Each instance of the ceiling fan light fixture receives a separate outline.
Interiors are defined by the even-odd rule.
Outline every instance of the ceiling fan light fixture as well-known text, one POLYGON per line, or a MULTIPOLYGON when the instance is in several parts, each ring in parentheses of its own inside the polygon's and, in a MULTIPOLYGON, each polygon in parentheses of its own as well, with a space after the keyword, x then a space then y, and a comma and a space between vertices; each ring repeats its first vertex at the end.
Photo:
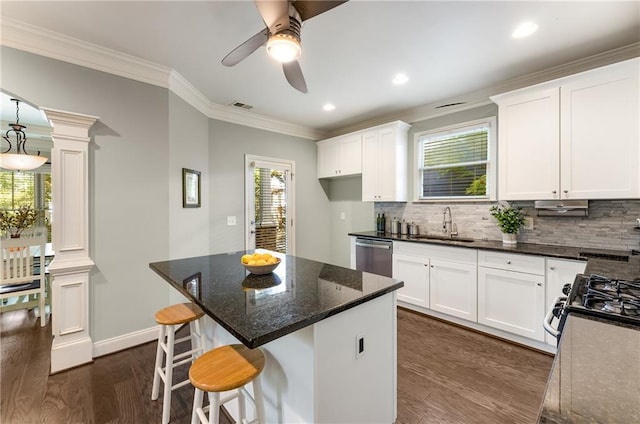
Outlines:
POLYGON ((301 54, 301 46, 299 40, 290 34, 279 34, 271 35, 268 40, 266 46, 268 54, 280 63, 287 63, 298 59, 301 54))

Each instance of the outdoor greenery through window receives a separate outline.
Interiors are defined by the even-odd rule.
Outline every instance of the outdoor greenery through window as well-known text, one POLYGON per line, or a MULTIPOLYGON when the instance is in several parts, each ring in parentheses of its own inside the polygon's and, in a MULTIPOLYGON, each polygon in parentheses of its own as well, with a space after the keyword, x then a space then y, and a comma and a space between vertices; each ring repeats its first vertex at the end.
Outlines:
POLYGON ((495 146, 493 132, 495 119, 491 118, 486 120, 462 124, 455 127, 417 134, 419 200, 454 199, 491 199, 495 172, 491 174, 495 146))
POLYGON ((0 170, 0 210, 9 211, 15 211, 21 207, 26 205, 38 211, 38 221, 35 226, 48 228, 48 241, 51 241, 51 176, 50 172, 21 172, 0 170))

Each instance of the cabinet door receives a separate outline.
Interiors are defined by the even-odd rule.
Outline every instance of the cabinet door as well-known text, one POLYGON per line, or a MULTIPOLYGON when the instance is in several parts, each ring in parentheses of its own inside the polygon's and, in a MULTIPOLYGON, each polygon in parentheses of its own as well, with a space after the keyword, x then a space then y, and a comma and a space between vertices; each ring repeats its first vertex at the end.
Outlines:
POLYGON ((640 197, 640 137, 639 129, 640 111, 639 107, 640 97, 640 60, 635 59, 581 74, 568 80, 561 88, 561 187, 563 197, 575 199, 593 199, 636 198, 640 197))
POLYGON ((477 290, 476 265, 458 263, 434 259, 430 259, 430 301, 431 309, 437 311, 454 316, 475 322, 477 321, 477 290))
POLYGON ((380 139, 377 131, 370 131, 363 134, 362 143, 362 201, 381 201, 379 191, 381 174, 380 163, 380 139))
POLYGON ((527 92, 497 100, 499 107, 498 169, 499 175, 499 199, 504 200, 547 200, 559 198, 559 88, 554 88, 527 92))
MULTIPOLYGON (((549 310, 557 297, 563 295, 561 290, 564 285, 573 283, 576 275, 585 272, 586 261, 580 261, 556 259, 552 259, 546 258, 546 274, 545 312, 549 310)), ((545 341, 549 344, 555 346, 557 342, 556 338, 545 332, 545 341)))
POLYGON ((397 297, 398 300, 426 308, 429 308, 429 274, 428 259, 423 259, 413 256, 393 254, 393 278, 404 281, 404 286, 398 290, 397 297))
POLYGON ((543 320, 544 316, 544 276, 502 270, 482 267, 478 267, 478 323, 540 341, 544 340, 543 320))
POLYGON ((379 139, 379 164, 378 168, 380 176, 379 183, 378 194, 381 201, 398 201, 396 188, 398 183, 397 180, 396 159, 397 155, 396 148, 396 132, 394 128, 387 128, 379 131, 378 135, 379 139))
POLYGON ((338 140, 328 140, 317 143, 318 167, 318 178, 328 178, 338 176, 338 172, 340 167, 340 144, 338 140))
POLYGON ((362 149, 361 134, 355 134, 346 136, 340 139, 340 175, 342 176, 362 174, 362 149))

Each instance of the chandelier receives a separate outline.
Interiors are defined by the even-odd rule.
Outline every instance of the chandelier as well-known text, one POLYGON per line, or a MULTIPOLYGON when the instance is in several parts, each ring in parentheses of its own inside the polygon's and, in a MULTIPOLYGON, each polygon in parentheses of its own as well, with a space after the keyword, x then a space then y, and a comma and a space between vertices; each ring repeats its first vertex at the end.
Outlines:
POLYGON ((40 155, 40 151, 35 155, 31 155, 26 151, 25 146, 27 139, 23 130, 27 127, 19 123, 19 106, 20 100, 13 98, 10 100, 16 102, 16 123, 9 124, 10 128, 3 137, 9 145, 8 149, 0 154, 0 167, 10 170, 21 171, 34 169, 39 167, 47 161, 46 157, 40 155), (15 135, 15 141, 11 141, 12 131, 15 135), (15 153, 12 150, 15 142, 15 153))

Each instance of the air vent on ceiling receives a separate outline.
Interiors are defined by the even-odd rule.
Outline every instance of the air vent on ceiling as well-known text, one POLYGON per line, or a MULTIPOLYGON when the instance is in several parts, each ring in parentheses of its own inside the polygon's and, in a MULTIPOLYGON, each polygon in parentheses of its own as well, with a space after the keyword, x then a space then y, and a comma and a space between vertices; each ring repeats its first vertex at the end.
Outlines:
POLYGON ((247 110, 249 110, 253 108, 253 106, 237 101, 230 103, 231 106, 244 109, 247 110))
POLYGON ((452 103, 436 106, 435 109, 450 107, 455 106, 466 104, 468 102, 456 102, 452 103))

